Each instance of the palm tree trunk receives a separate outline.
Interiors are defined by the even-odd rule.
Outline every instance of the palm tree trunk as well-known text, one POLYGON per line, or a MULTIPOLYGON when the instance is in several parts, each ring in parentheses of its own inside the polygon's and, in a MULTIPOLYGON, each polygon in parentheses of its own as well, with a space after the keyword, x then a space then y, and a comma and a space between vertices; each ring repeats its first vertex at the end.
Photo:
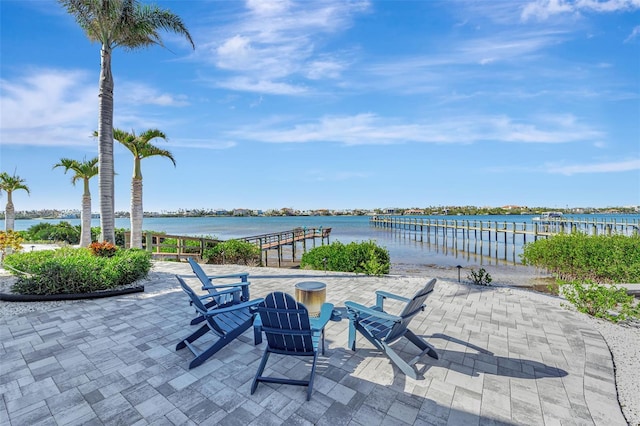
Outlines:
POLYGON ((111 69, 111 46, 103 45, 101 51, 101 69, 99 85, 99 122, 98 126, 99 144, 99 187, 100 209, 100 220, 102 236, 102 240, 115 243, 114 184, 113 132, 113 94, 114 84, 111 69))
POLYGON ((85 193, 82 198, 81 225, 81 230, 80 247, 88 247, 91 243, 91 198, 90 194, 85 193))
POLYGON ((131 230, 131 248, 142 248, 142 229, 143 217, 142 180, 133 176, 131 187, 131 210, 130 214, 131 230))
POLYGON ((12 200, 12 193, 7 190, 7 202, 5 212, 5 231, 14 230, 15 215, 15 211, 14 206, 12 200))

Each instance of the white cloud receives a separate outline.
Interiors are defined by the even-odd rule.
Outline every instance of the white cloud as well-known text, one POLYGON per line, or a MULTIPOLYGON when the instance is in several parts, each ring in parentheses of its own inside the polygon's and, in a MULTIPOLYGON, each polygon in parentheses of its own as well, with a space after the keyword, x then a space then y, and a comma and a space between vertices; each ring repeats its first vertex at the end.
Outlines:
POLYGON ((576 174, 595 173, 614 173, 640 170, 640 158, 638 159, 633 159, 616 162, 597 163, 576 165, 560 166, 547 166, 547 172, 554 174, 572 175, 576 174))
POLYGON ((222 140, 200 139, 188 138, 183 139, 171 139, 171 142, 175 142, 175 143, 172 149, 176 150, 177 149, 189 148, 190 149, 209 149, 218 150, 227 149, 235 147, 238 144, 234 141, 222 140))
POLYGON ((0 132, 3 144, 33 145, 85 145, 97 124, 98 89, 94 80, 84 71, 68 70, 38 69, 28 72, 21 78, 13 80, 0 79, 0 132))
POLYGON ((230 133, 234 138, 259 141, 270 143, 298 143, 333 142, 348 145, 369 145, 415 143, 449 143, 464 144, 488 141, 511 143, 542 143, 551 144, 600 140, 604 135, 570 115, 546 117, 537 117, 528 121, 514 119, 509 117, 492 115, 451 117, 435 119, 431 122, 404 123, 400 120, 386 119, 370 113, 364 113, 351 116, 325 116, 316 121, 292 125, 288 128, 274 128, 268 125, 252 129, 248 128, 230 133))
POLYGON ((273 80, 254 79, 247 77, 238 76, 238 77, 211 82, 217 87, 240 91, 253 92, 264 94, 295 95, 302 95, 307 93, 308 89, 302 86, 298 86, 287 83, 272 81, 273 80))
MULTIPOLYGON (((90 137, 98 126, 98 88, 94 74, 79 70, 47 69, 33 69, 16 78, 0 80, 0 138, 3 145, 67 146, 90 146, 96 142, 90 137)), ((140 110, 143 105, 172 106, 187 105, 186 98, 161 92, 143 83, 122 81, 117 87, 115 95, 118 102, 118 107, 114 121, 118 127, 124 128, 147 127, 157 127, 168 121, 158 118, 154 118, 147 112, 144 119, 140 118, 140 110)))
POLYGON ((635 26, 630 34, 625 40, 624 42, 627 43, 635 39, 639 36, 640 36, 640 25, 636 26, 635 26))
POLYGON ((175 95, 159 92, 158 90, 143 83, 133 82, 124 82, 118 84, 113 92, 118 101, 125 104, 136 105, 179 106, 184 106, 189 105, 186 95, 175 95))
MULTIPOLYGON (((217 28, 206 35, 214 41, 202 43, 196 54, 201 60, 212 63, 217 67, 234 74, 221 82, 220 87, 236 90, 288 95, 301 93, 300 90, 290 90, 295 86, 288 82, 297 78, 304 79, 337 78, 340 72, 347 62, 339 59, 322 57, 322 38, 330 34, 343 31, 350 26, 354 15, 367 10, 370 2, 364 0, 347 2, 335 0, 327 0, 314 2, 268 1, 248 0, 246 4, 247 12, 229 25, 221 29, 217 28), (244 84, 232 84, 241 80, 244 84), (265 88, 270 91, 262 92, 265 88)), ((303 83, 296 85, 301 87, 303 83)))
POLYGON ((569 13, 577 14, 581 12, 585 12, 606 13, 631 11, 640 9, 640 0, 535 0, 524 7, 520 18, 525 21, 531 18, 535 18, 539 20, 545 20, 554 15, 569 13))

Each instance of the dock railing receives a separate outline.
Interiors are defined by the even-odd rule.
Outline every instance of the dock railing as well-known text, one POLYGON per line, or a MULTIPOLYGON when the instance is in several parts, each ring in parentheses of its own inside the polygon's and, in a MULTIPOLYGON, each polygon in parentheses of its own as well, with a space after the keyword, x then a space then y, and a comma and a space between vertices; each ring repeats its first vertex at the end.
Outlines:
MULTIPOLYGON (((315 248, 317 243, 323 245, 329 242, 331 228, 308 228, 304 227, 291 230, 240 238, 236 240, 245 241, 257 245, 261 251, 261 261, 268 267, 269 251, 277 249, 277 261, 279 268, 284 260, 284 248, 290 245, 291 261, 296 263, 296 257, 300 249, 305 253, 310 243, 315 248)), ((144 234, 143 243, 143 248, 152 254, 153 258, 159 259, 184 260, 190 257, 202 262, 205 249, 214 247, 223 240, 202 237, 184 236, 149 232, 144 234)), ((129 246, 129 234, 125 232, 125 247, 129 246)))

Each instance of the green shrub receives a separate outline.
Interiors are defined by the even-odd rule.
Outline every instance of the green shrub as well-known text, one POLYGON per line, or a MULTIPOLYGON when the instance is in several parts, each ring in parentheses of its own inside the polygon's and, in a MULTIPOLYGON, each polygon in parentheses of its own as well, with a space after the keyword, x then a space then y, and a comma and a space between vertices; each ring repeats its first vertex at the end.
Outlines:
POLYGON ((346 245, 338 241, 335 241, 329 245, 319 246, 302 255, 301 268, 347 272, 364 273, 368 275, 378 275, 388 274, 390 269, 390 260, 388 250, 376 245, 374 241, 358 242, 352 242, 346 245))
POLYGON ((614 285, 610 286, 599 285, 591 282, 586 283, 576 282, 565 283, 560 286, 562 295, 581 312, 586 313, 592 316, 609 320, 615 322, 626 320, 632 318, 640 318, 640 306, 635 301, 633 296, 627 294, 625 288, 619 288, 614 285))
POLYGON ((65 221, 62 221, 57 224, 53 224, 42 222, 32 226, 25 231, 25 239, 28 241, 35 241, 65 242, 69 244, 79 244, 81 229, 80 225, 74 226, 65 221))
POLYGON ((590 236, 580 233, 562 234, 524 245, 522 260, 524 264, 544 268, 553 273, 556 277, 565 281, 591 281, 601 283, 631 283, 640 282, 640 236, 608 235, 590 236))
POLYGON ((472 269, 468 275, 467 278, 477 285, 483 285, 488 286, 492 281, 492 277, 484 268, 480 268, 477 272, 472 269))
POLYGON ((203 253, 203 260, 208 263, 225 264, 259 265, 261 261, 261 253, 260 248, 256 245, 248 242, 237 240, 230 240, 219 243, 211 248, 206 248, 203 253))
POLYGON ((64 248, 57 250, 48 250, 13 254, 6 257, 5 264, 9 266, 12 271, 20 271, 25 274, 18 274, 18 280, 13 287, 14 292, 24 294, 44 295, 55 294, 84 293, 117 288, 123 285, 127 285, 147 276, 151 266, 150 254, 141 250, 118 250, 112 257, 102 257, 93 255, 90 250, 83 248, 64 248))

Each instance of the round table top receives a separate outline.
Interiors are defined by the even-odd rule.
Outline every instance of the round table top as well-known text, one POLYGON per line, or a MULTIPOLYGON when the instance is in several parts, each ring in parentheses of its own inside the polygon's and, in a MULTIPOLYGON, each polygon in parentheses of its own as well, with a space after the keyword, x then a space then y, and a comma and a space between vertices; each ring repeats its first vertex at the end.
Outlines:
POLYGON ((306 281, 304 282, 300 282, 296 284, 295 283, 295 288, 300 290, 307 291, 318 291, 322 290, 326 288, 326 284, 322 282, 314 281, 306 281))

